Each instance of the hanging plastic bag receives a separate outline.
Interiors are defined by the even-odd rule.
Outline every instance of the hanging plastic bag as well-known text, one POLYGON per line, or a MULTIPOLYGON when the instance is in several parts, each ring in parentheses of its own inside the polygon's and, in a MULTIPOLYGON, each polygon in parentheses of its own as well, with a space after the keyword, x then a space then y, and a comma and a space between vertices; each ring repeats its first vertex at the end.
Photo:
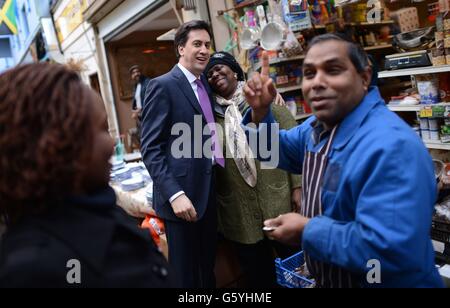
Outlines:
POLYGON ((302 54, 303 50, 303 49, 292 30, 291 31, 288 27, 287 32, 287 34, 286 39, 283 45, 282 49, 286 57, 291 57, 302 54))

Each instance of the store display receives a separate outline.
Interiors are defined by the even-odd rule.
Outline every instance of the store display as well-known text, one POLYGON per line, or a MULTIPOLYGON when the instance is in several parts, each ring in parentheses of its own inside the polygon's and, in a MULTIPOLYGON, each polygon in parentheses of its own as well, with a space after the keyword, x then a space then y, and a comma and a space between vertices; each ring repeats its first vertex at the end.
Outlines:
POLYGON ((417 85, 418 90, 421 98, 421 104, 435 104, 439 103, 439 80, 437 76, 433 75, 422 75, 416 77, 417 85))
POLYGON ((435 141, 440 141, 440 135, 439 130, 430 130, 430 140, 435 141))
POLYGON ((431 139, 430 129, 429 131, 429 129, 422 129, 421 132, 422 139, 426 141, 431 139))
POLYGON ((290 0, 282 0, 283 10, 283 16, 285 21, 289 26, 292 31, 299 31, 312 28, 312 24, 311 19, 310 12, 307 7, 308 4, 306 0, 298 2, 290 0))
POLYGON ((441 142, 444 143, 450 143, 450 121, 449 119, 445 119, 445 124, 441 126, 441 142))

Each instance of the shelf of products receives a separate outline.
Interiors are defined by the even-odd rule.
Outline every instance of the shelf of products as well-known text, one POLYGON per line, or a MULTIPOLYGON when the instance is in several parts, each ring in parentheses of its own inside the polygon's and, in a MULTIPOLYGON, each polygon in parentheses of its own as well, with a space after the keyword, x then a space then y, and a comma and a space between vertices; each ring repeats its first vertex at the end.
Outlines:
MULTIPOLYGON (((427 109, 431 109, 434 107, 442 106, 446 107, 450 106, 450 104, 448 103, 439 103, 441 104, 426 105, 422 104, 416 105, 388 105, 388 107, 391 111, 398 112, 419 112, 422 110, 427 109)), ((429 117, 433 117, 432 113, 429 117)))
MULTIPOLYGON (((270 65, 280 64, 281 63, 294 61, 303 60, 305 57, 305 55, 300 55, 292 57, 288 58, 275 58, 270 60, 270 65)), ((256 71, 260 69, 262 65, 261 62, 259 62, 255 64, 254 69, 256 71)))
POLYGON ((364 49, 365 51, 369 51, 388 48, 393 48, 392 44, 381 44, 379 45, 372 46, 366 47, 364 47, 364 49))
POLYGON ((424 141, 425 144, 428 149, 445 150, 446 150, 450 151, 450 143, 446 144, 445 144, 441 142, 429 141, 428 140, 424 141))
POLYGON ((281 94, 294 91, 301 90, 302 90, 302 86, 300 85, 294 85, 296 86, 284 87, 277 88, 278 92, 281 94))
POLYGON ((432 74, 450 72, 450 65, 447 65, 443 66, 434 66, 406 69, 387 71, 383 71, 378 74, 378 77, 381 78, 400 77, 403 76, 420 75, 427 74, 432 74))
MULTIPOLYGON (((305 55, 301 54, 303 55, 300 55, 288 58, 275 58, 270 60, 270 65, 281 64, 281 63, 297 61, 303 60, 305 59, 305 55)), ((367 51, 382 49, 391 48, 393 47, 392 44, 381 44, 379 45, 371 46, 363 48, 367 51)), ((260 61, 254 65, 253 70, 256 71, 260 70, 262 65, 260 61)))
POLYGON ((388 107, 391 111, 396 112, 418 112, 421 110, 421 106, 419 105, 406 105, 400 106, 402 105, 397 106, 393 105, 388 105, 388 107))

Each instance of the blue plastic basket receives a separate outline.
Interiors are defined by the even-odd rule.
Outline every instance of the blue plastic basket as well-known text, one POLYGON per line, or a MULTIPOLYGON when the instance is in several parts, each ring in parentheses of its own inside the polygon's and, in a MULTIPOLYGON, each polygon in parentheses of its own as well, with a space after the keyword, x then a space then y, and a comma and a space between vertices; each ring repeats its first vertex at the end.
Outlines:
POLYGON ((307 288, 313 286, 314 282, 296 273, 295 274, 295 270, 304 265, 304 252, 299 252, 299 253, 285 260, 278 259, 275 261, 276 268, 277 280, 278 284, 283 287, 290 288, 307 288))

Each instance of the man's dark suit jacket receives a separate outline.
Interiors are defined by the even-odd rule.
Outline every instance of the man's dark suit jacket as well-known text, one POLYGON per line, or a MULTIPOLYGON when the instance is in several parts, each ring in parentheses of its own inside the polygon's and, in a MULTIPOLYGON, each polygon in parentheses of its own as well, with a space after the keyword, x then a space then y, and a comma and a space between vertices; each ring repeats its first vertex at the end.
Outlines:
MULTIPOLYGON (((151 80, 148 86, 143 111, 142 136, 142 152, 144 162, 154 182, 153 205, 159 217, 167 220, 178 221, 169 202, 170 198, 180 191, 184 191, 193 204, 197 212, 199 221, 204 215, 209 203, 214 197, 209 194, 213 191, 212 175, 213 171, 212 160, 203 154, 203 146, 207 140, 211 138, 209 131, 203 136, 203 129, 207 122, 204 116, 200 105, 188 80, 179 67, 175 66, 171 72, 155 79, 151 80), (176 143, 180 135, 172 135, 172 127, 178 123, 183 123, 184 128, 189 128, 190 132, 184 133, 187 143, 183 147, 176 143), (174 143, 177 150, 186 150, 186 146, 191 148, 190 155, 182 158, 174 157, 171 150, 174 143), (197 135, 197 148, 200 153, 197 158, 194 158, 194 139, 197 135), (198 128, 194 132, 194 119, 197 115, 198 128)), ((212 103, 211 91, 204 76, 202 80, 210 95, 210 99, 212 103)))

